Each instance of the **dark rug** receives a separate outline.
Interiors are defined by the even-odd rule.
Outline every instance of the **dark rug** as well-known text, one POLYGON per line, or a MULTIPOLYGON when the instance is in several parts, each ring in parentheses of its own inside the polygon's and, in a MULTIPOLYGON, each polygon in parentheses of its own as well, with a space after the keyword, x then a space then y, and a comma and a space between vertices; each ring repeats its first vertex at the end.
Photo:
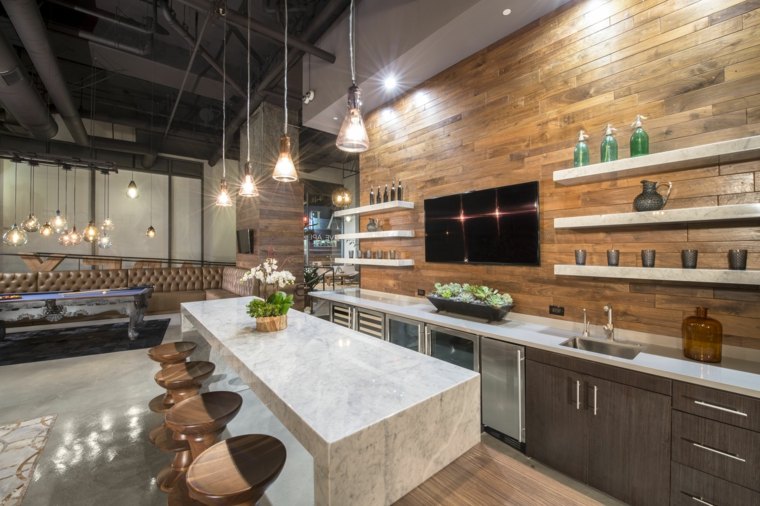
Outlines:
POLYGON ((134 341, 130 341, 127 334, 128 326, 127 322, 109 324, 62 328, 12 333, 7 333, 5 339, 0 341, 0 365, 6 365, 68 358, 152 347, 161 343, 171 319, 158 319, 156 320, 147 320, 137 327, 139 335, 134 341))

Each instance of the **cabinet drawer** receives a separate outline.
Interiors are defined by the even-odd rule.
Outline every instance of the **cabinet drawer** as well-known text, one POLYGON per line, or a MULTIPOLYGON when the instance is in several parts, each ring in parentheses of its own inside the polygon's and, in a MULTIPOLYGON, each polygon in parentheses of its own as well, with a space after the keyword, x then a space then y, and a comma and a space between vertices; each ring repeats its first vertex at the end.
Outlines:
POLYGON ((760 493, 751 490, 674 462, 671 468, 671 506, 704 506, 708 505, 721 506, 756 506, 760 504, 760 493))
POLYGON ((760 492, 760 433, 758 433, 677 411, 673 411, 672 460, 752 489, 760 492))
POLYGON ((751 430, 760 431, 760 399, 758 399, 705 387, 679 382, 673 382, 673 407, 676 409, 751 430))

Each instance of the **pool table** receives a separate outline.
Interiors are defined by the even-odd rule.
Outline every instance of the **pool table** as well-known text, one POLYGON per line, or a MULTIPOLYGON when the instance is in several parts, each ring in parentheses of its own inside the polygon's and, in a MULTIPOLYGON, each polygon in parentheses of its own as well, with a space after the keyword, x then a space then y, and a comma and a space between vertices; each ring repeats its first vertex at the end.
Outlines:
POLYGON ((66 317, 92 315, 110 311, 116 311, 129 317, 128 337, 133 340, 139 335, 135 327, 142 322, 147 305, 153 290, 152 286, 142 287, 80 291, 36 292, 0 295, 0 339, 4 339, 6 328, 5 323, 11 321, 44 319, 51 322, 56 322, 66 317))

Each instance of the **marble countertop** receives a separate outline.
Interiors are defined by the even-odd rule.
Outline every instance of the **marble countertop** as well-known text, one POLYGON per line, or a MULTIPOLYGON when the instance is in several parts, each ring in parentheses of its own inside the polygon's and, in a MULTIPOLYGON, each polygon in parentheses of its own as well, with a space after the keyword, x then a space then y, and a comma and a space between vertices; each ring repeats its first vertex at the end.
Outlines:
POLYGON ((312 297, 366 308, 492 338, 633 370, 760 398, 760 362, 726 358, 719 364, 709 364, 684 359, 678 349, 648 344, 646 350, 631 360, 560 346, 561 342, 570 337, 579 335, 580 324, 511 313, 502 321, 490 323, 436 312, 435 308, 425 299, 361 289, 348 289, 332 292, 311 292, 312 297))
POLYGON ((382 420, 431 398, 453 387, 478 377, 476 373, 345 328, 297 311, 288 312, 288 327, 283 331, 267 333, 255 332, 254 320, 246 314, 245 307, 251 297, 182 303, 182 312, 205 337, 217 341, 255 376, 254 380, 276 394, 305 424, 312 436, 328 444, 365 429, 382 420))

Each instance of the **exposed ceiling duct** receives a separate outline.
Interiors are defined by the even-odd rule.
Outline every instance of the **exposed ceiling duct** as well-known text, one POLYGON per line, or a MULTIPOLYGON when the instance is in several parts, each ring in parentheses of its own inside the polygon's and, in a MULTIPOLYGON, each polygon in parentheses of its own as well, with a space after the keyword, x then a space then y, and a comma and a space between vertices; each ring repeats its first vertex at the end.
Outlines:
POLYGON ((46 140, 55 136, 59 127, 50 114, 46 104, 31 84, 26 72, 22 67, 13 49, 8 43, 4 36, 0 32, 0 100, 6 109, 24 129, 30 132, 33 137, 40 140, 46 140))
POLYGON ((73 102, 58 64, 47 37, 46 28, 35 0, 1 0, 5 9, 51 98, 76 143, 85 146, 89 144, 89 140, 80 116, 73 102))

